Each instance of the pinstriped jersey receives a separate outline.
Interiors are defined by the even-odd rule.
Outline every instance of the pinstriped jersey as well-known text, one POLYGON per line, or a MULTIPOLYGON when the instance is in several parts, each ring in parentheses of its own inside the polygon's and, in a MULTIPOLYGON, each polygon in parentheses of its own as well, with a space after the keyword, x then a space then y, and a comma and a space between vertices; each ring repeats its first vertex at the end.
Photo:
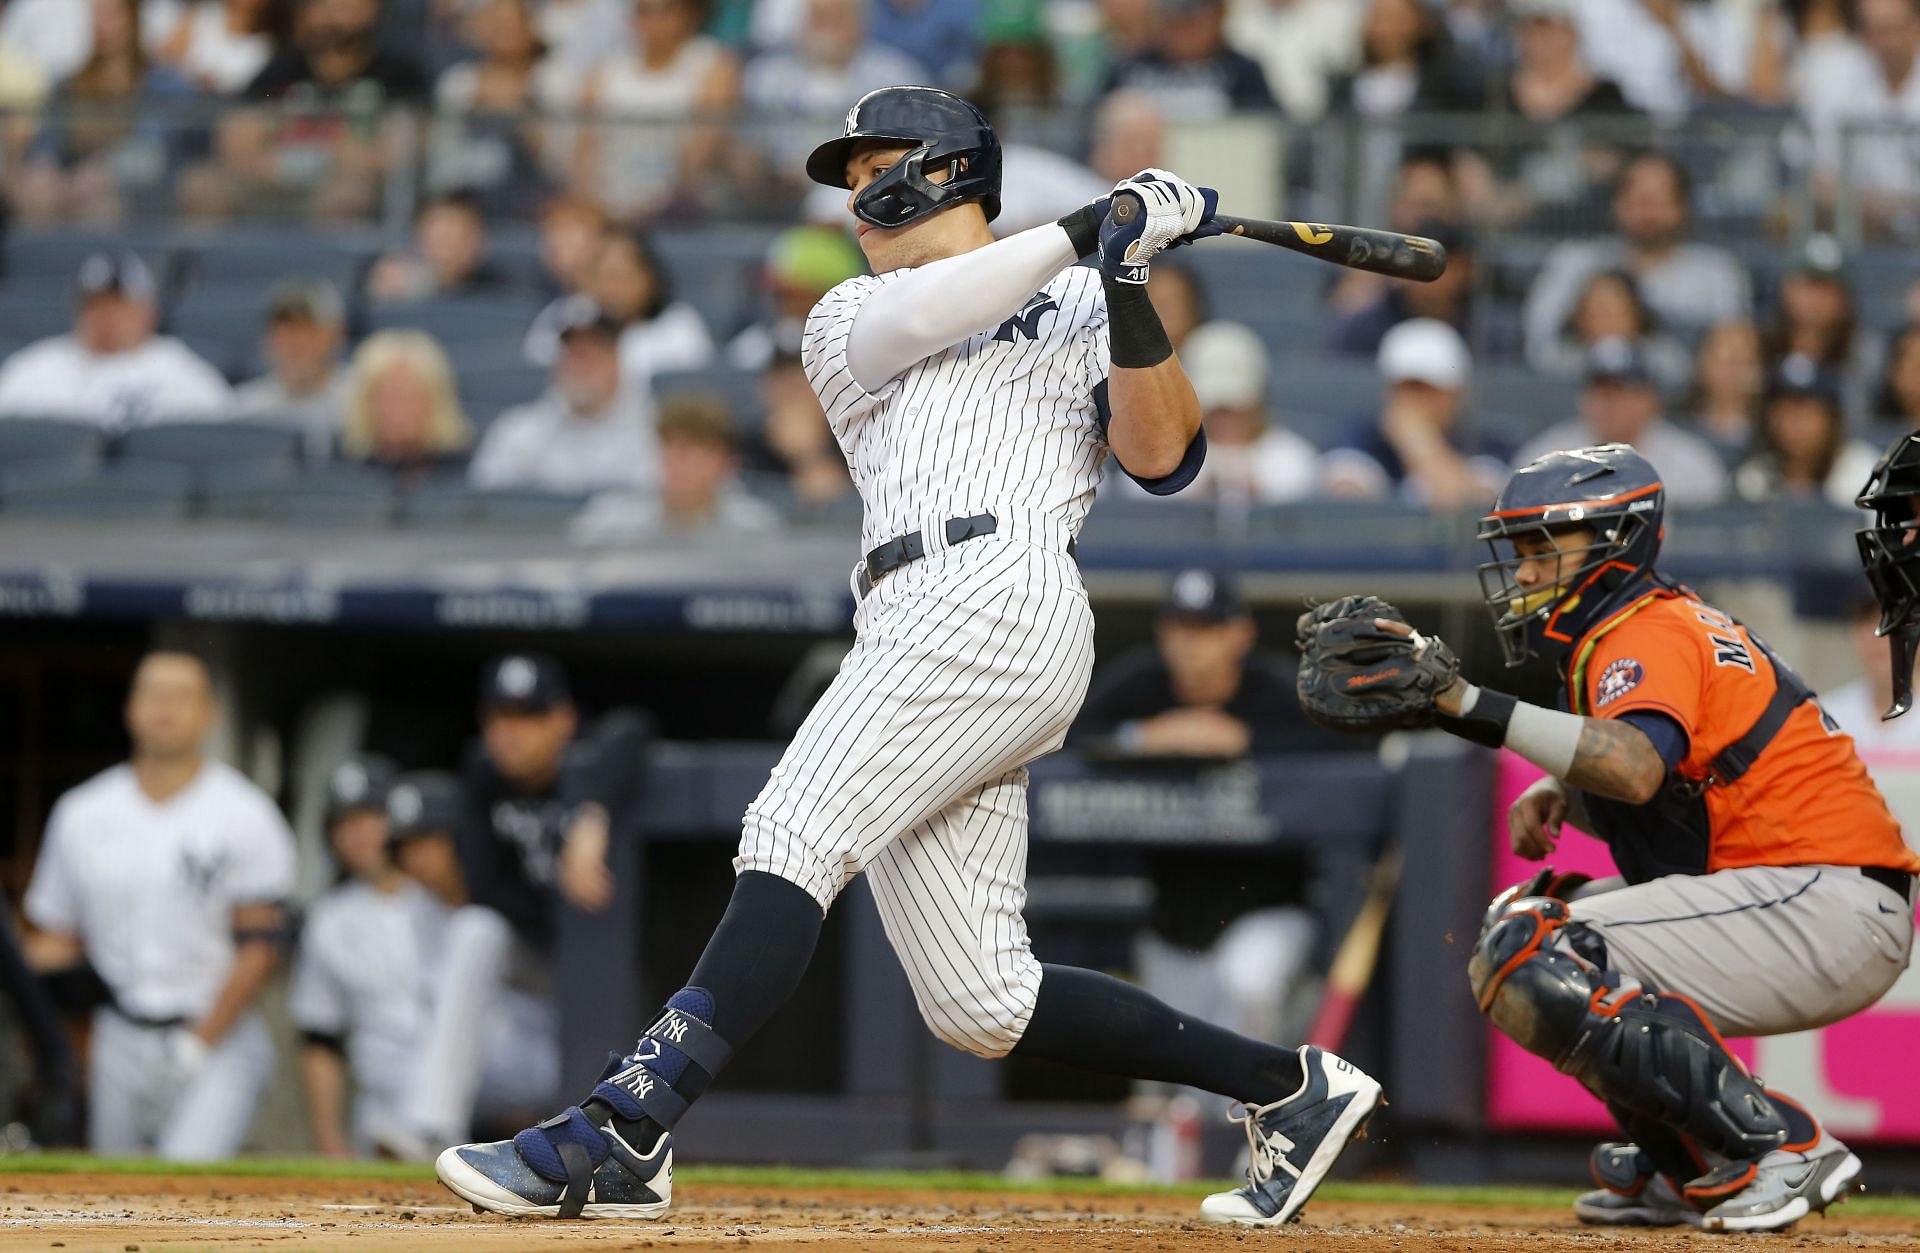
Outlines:
POLYGON ((863 551, 939 518, 968 515, 996 505, 1037 510, 1061 518, 1076 535, 1089 510, 1107 452, 1095 390, 1108 378, 1108 311, 1098 271, 1070 266, 1038 292, 1013 317, 914 364, 870 394, 855 381, 847 363, 847 346, 855 318, 869 295, 910 270, 850 279, 831 290, 810 313, 802 345, 802 365, 844 453, 864 505, 863 551))

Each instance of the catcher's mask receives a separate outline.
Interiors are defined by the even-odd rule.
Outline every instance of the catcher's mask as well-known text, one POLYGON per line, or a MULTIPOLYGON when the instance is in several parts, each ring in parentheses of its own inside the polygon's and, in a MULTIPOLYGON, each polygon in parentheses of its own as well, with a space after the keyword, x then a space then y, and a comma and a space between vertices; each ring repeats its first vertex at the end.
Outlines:
POLYGON ((888 140, 911 148, 855 197, 852 210, 859 219, 879 228, 899 228, 961 201, 978 199, 989 222, 1000 211, 1001 146, 988 120, 973 104, 946 91, 921 85, 880 88, 863 96, 846 115, 842 135, 815 147, 805 166, 810 180, 845 189, 848 157, 861 140, 888 140), (927 177, 929 171, 945 168, 948 180, 937 184, 927 177))
POLYGON ((1856 540, 1865 573, 1882 611, 1877 633, 1889 639, 1894 701, 1883 717, 1889 719, 1905 713, 1912 705, 1912 675, 1916 652, 1920 647, 1920 516, 1920 433, 1908 433, 1897 439, 1876 465, 1855 503, 1875 513, 1874 524, 1856 531, 1856 540))
POLYGON ((1547 454, 1516 471, 1479 527, 1477 537, 1488 543, 1493 559, 1477 567, 1481 586, 1507 665, 1516 666, 1533 657, 1570 651, 1584 633, 1641 588, 1652 571, 1663 535, 1664 489, 1653 466, 1626 444, 1613 444, 1547 454), (1517 577, 1522 566, 1540 557, 1521 557, 1517 541, 1530 538, 1560 552, 1561 575, 1545 584, 1525 588, 1517 577), (1593 540, 1581 547, 1561 547, 1558 538, 1576 529, 1590 531, 1593 540))

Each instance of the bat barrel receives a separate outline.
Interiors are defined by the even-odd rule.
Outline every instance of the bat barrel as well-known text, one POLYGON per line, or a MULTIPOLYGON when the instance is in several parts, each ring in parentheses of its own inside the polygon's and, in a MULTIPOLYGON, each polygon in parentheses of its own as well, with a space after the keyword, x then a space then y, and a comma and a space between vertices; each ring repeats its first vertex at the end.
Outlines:
POLYGON ((1344 267, 1425 282, 1438 278, 1446 268, 1446 249, 1433 239, 1369 228, 1294 221, 1269 221, 1220 215, 1216 219, 1229 233, 1301 252, 1344 267))

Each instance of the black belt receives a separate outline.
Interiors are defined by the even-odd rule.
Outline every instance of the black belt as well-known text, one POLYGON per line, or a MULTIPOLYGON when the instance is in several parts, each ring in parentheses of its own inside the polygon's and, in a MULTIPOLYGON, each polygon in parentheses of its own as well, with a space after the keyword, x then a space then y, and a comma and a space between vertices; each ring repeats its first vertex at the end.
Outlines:
POLYGON ((1911 873, 1888 867, 1867 866, 1859 868, 1862 875, 1866 878, 1888 888, 1910 903, 1914 900, 1912 893, 1915 876, 1911 873))
MULTIPOLYGON (((925 556, 924 540, 921 532, 917 530, 899 536, 876 547, 867 554, 857 577, 858 594, 863 598, 882 577, 925 556)), ((947 547, 951 547, 970 539, 997 533, 998 519, 991 512, 965 517, 950 518, 943 524, 947 547)), ((1069 558, 1076 554, 1076 542, 1070 538, 1065 549, 1069 558)))
POLYGON ((115 1005, 107 1006, 113 1013, 132 1025, 151 1030, 169 1030, 188 1025, 188 1019, 184 1017, 156 1018, 134 1013, 115 1005))

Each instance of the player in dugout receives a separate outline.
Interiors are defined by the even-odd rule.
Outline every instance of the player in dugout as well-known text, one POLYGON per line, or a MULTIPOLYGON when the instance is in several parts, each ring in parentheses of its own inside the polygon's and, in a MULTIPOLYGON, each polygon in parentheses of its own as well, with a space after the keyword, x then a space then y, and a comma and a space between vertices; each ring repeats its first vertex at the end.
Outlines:
POLYGON ((1415 632, 1389 604, 1372 597, 1346 597, 1302 616, 1301 700, 1311 717, 1346 730, 1432 724, 1488 747, 1507 747, 1548 772, 1512 804, 1507 822, 1514 852, 1533 861, 1551 856, 1568 822, 1605 840, 1620 874, 1602 881, 1543 870, 1491 903, 1467 970, 1480 1007, 1499 1029, 1601 1098, 1628 1138, 1596 1147, 1590 1161, 1598 1187, 1574 1202, 1580 1221, 1606 1225, 1698 1226, 1715 1231, 1779 1231, 1841 1199, 1859 1177, 1862 1163, 1805 1108, 1748 1073, 1722 1038, 1802 1032, 1842 1020, 1875 1004, 1907 967, 1914 936, 1914 882, 1920 866, 1855 751, 1809 689, 1752 631, 1657 570, 1666 492, 1653 466, 1626 444, 1551 452, 1516 471, 1479 527, 1494 556, 1479 572, 1507 661, 1548 658, 1564 681, 1553 709, 1465 681, 1445 644, 1415 632))

